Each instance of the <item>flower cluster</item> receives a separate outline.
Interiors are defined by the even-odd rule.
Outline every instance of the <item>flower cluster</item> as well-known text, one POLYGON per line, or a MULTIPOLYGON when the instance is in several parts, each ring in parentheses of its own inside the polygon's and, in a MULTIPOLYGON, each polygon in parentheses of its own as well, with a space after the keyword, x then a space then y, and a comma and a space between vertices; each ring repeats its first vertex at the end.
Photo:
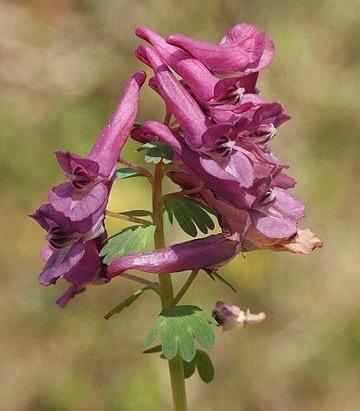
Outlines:
POLYGON ((276 135, 278 127, 290 118, 279 103, 266 101, 255 86, 260 71, 270 64, 274 55, 274 45, 270 39, 251 25, 239 24, 232 28, 218 45, 199 42, 182 35, 172 35, 165 39, 148 28, 140 27, 135 31, 137 35, 150 44, 137 47, 136 56, 151 68, 154 74, 149 83, 163 99, 167 109, 176 119, 169 124, 152 121, 146 121, 132 132, 132 137, 141 143, 159 140, 169 145, 175 153, 175 163, 181 171, 169 172, 168 176, 185 190, 189 190, 193 197, 215 210, 222 230, 221 234, 191 241, 146 254, 125 256, 113 262, 108 268, 108 276, 112 277, 127 269, 134 268, 150 272, 162 273, 203 268, 218 268, 238 253, 258 249, 268 249, 307 254, 323 244, 310 230, 298 230, 298 222, 304 215, 304 203, 288 191, 295 186, 295 180, 286 174, 287 167, 272 154, 269 144, 276 135))
POLYGON ((89 283, 103 282, 127 270, 132 269, 161 274, 186 270, 216 269, 239 253, 257 249, 268 249, 307 254, 323 244, 310 230, 300 230, 297 223, 304 215, 304 204, 288 190, 295 186, 295 180, 286 174, 287 166, 276 158, 270 148, 271 140, 276 136, 278 127, 290 118, 279 103, 266 101, 256 87, 259 72, 271 63, 274 55, 274 45, 268 37, 252 25, 238 24, 227 33, 218 45, 200 42, 179 34, 165 38, 147 28, 139 27, 136 31, 137 36, 148 42, 137 47, 136 56, 154 72, 149 84, 163 99, 168 114, 166 122, 148 121, 134 127, 140 89, 145 79, 144 73, 137 73, 130 80, 113 117, 86 158, 63 152, 57 153, 57 159, 69 178, 69 182, 53 188, 49 195, 49 202, 38 209, 32 217, 48 232, 48 244, 42 252, 46 265, 40 276, 41 285, 49 285, 62 276, 73 285, 58 301, 62 306, 89 283), (129 135, 138 142, 145 143, 160 141, 173 149, 176 171, 168 171, 168 177, 194 198, 213 210, 218 218, 221 233, 145 253, 134 253, 117 258, 105 268, 98 253, 106 237, 103 223, 105 210, 120 152, 129 135))

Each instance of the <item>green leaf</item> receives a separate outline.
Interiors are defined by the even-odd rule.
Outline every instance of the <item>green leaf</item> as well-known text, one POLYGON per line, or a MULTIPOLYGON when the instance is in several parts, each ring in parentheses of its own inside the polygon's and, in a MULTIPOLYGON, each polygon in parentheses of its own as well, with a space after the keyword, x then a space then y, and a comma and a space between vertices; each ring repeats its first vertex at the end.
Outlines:
POLYGON ((218 279, 230 288, 232 291, 237 292, 237 289, 227 280, 222 276, 215 270, 211 270, 205 269, 203 270, 208 274, 210 278, 214 281, 217 279, 218 279))
POLYGON ((116 175, 115 179, 118 180, 122 180, 134 177, 138 177, 139 176, 143 177, 143 175, 139 174, 137 171, 130 168, 121 168, 116 171, 116 175))
POLYGON ((191 362, 183 362, 184 370, 184 374, 185 378, 190 378, 194 373, 196 368, 202 381, 208 383, 213 380, 215 374, 214 367, 210 358, 208 354, 204 351, 198 349, 194 358, 191 362))
POLYGON ((102 249, 99 255, 103 257, 104 264, 108 264, 118 257, 134 253, 148 251, 154 248, 154 244, 153 240, 155 229, 154 225, 148 224, 150 225, 139 225, 128 227, 109 238, 106 244, 102 249))
POLYGON ((121 214, 129 216, 140 217, 151 216, 152 214, 152 212, 147 210, 133 210, 129 211, 122 211, 118 213, 121 214))
POLYGON ((140 295, 147 290, 148 290, 152 289, 149 287, 144 287, 142 288, 137 290, 131 295, 126 299, 107 313, 104 317, 107 320, 113 316, 114 314, 118 314, 125 308, 129 307, 133 302, 137 300, 140 295))
POLYGON ((215 375, 215 372, 213 364, 209 356, 206 352, 201 350, 197 350, 196 356, 195 359, 196 366, 200 377, 204 382, 208 383, 212 381, 215 375))
POLYGON ((144 144, 137 149, 137 151, 141 151, 146 150, 145 159, 146 162, 154 164, 158 164, 162 161, 165 164, 170 164, 173 160, 174 154, 171 148, 167 145, 158 141, 153 142, 144 144))
POLYGON ((178 196, 164 196, 164 207, 171 225, 175 217, 180 227, 189 235, 193 237, 197 237, 198 230, 205 234, 207 234, 209 230, 214 230, 215 225, 212 219, 209 215, 209 208, 203 204, 189 197, 180 195, 178 196))
POLYGON ((195 361, 195 359, 194 359, 190 362, 183 361, 184 375, 185 379, 187 379, 191 377, 195 372, 196 368, 195 361))
POLYGON ((203 346, 209 348, 213 346, 215 341, 215 335, 212 327, 216 322, 209 313, 195 306, 184 305, 166 308, 162 311, 150 330, 145 340, 144 345, 146 349, 160 334, 162 351, 165 358, 170 359, 174 358, 178 352, 183 359, 188 362, 192 361, 196 354, 195 339, 203 346))

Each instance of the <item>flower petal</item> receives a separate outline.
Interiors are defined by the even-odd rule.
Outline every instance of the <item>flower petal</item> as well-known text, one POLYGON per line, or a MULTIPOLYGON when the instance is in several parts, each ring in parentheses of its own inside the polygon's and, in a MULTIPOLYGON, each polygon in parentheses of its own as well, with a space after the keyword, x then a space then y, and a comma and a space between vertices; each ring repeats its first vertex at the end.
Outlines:
POLYGON ((50 191, 48 200, 57 211, 61 212, 72 221, 74 222, 83 220, 100 210, 104 211, 108 198, 108 189, 106 185, 102 183, 97 184, 89 190, 84 192, 74 189, 70 183, 65 183, 55 187, 50 191))
POLYGON ((72 267, 70 271, 63 275, 66 280, 72 284, 61 297, 57 300, 57 304, 62 307, 66 306, 70 299, 72 299, 75 295, 84 291, 87 284, 91 283, 97 280, 100 269, 102 264, 100 258, 96 240, 92 240, 85 243, 85 249, 84 254, 79 262, 72 267))
POLYGON ((220 45, 216 45, 194 40, 181 34, 175 34, 166 38, 166 41, 171 44, 182 48, 187 51, 204 64, 211 70, 216 73, 225 74, 230 74, 239 71, 247 74, 259 71, 271 63, 275 51, 272 41, 263 33, 259 32, 255 26, 244 24, 238 24, 229 31, 223 39, 220 45))
POLYGON ((166 42, 164 38, 155 32, 145 27, 139 27, 135 30, 136 35, 152 44, 162 58, 178 75, 182 77, 195 95, 202 101, 209 101, 214 95, 214 89, 218 81, 218 80, 199 60, 195 59, 185 51, 166 42))
POLYGON ((63 276, 71 270, 81 259, 85 252, 85 248, 83 243, 79 241, 74 244, 69 248, 65 249, 55 250, 51 257, 47 261, 43 271, 40 273, 39 280, 42 285, 47 285, 54 284, 58 278, 63 276))
POLYGON ((187 142, 191 147, 198 148, 201 146, 201 136, 206 130, 206 117, 195 100, 173 75, 169 69, 156 51, 147 46, 140 46, 137 50, 137 55, 144 55, 149 62, 154 71, 159 91, 169 110, 175 117, 185 132, 185 138, 187 142))
POLYGON ((237 254, 238 240, 227 238, 220 234, 178 244, 148 253, 141 253, 133 254, 121 257, 113 261, 108 267, 107 272, 107 276, 111 278, 118 275, 127 270, 134 269, 146 272, 161 274, 206 268, 215 268, 222 265, 237 254))
POLYGON ((55 153, 58 162, 65 172, 69 174, 73 174, 76 168, 78 167, 86 171, 89 177, 95 178, 98 174, 99 170, 99 165, 97 162, 90 159, 84 158, 76 154, 68 152, 57 151, 55 153))
POLYGON ((88 158, 96 161, 100 165, 99 173, 105 177, 110 177, 113 172, 121 150, 125 143, 129 135, 136 117, 139 99, 139 91, 145 80, 146 76, 144 72, 138 72, 130 79, 127 85, 119 103, 111 120, 103 130, 100 136, 91 150, 88 158))
POLYGON ((274 188, 273 191, 275 198, 272 202, 257 207, 257 209, 251 211, 251 219, 256 229, 261 233, 270 238, 274 239, 289 238, 296 234, 297 230, 297 224, 298 220, 304 217, 304 204, 297 198, 289 193, 285 190, 278 188, 274 188))
POLYGON ((295 237, 290 240, 290 241, 275 245, 273 249, 277 251, 288 251, 299 254, 310 254, 314 250, 318 248, 322 248, 323 243, 319 237, 309 229, 299 229, 295 237))

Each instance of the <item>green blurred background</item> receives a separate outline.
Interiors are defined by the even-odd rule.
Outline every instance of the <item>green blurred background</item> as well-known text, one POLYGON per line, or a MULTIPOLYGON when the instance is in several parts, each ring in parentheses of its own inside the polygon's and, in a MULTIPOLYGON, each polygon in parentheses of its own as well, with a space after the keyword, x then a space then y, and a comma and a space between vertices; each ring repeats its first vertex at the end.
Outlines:
MULTIPOLYGON (((215 381, 206 385, 195 375, 187 384, 192 411, 222 410, 271 411, 303 410, 354 411, 360 409, 360 309, 358 197, 359 189, 360 4, 357 0, 319 1, 146 0, 40 0, 0 1, 0 92, 1 170, 1 271, 0 408, 4 411, 161 411, 170 409, 168 376, 165 362, 152 355, 141 355, 143 339, 152 319, 160 309, 155 296, 146 295, 122 314, 106 322, 103 315, 136 288, 125 279, 117 278, 106 286, 91 287, 62 311, 54 302, 66 285, 45 288, 38 285, 37 277, 42 265, 38 253, 44 239, 44 232, 26 216, 45 200, 49 187, 63 181, 64 177, 52 154, 58 148, 85 154, 110 116, 127 77, 142 66, 132 55, 138 41, 132 33, 136 25, 147 25, 164 34, 183 32, 191 36, 215 42, 234 24, 241 21, 255 24, 274 39, 277 49, 276 61, 262 75, 259 86, 266 98, 281 101, 294 119, 282 127, 273 147, 280 158, 291 165, 290 173, 298 179, 297 192, 307 203, 307 216, 302 225, 318 233, 326 246, 309 257, 258 251, 234 260, 222 271, 239 289, 237 295, 202 275, 184 300, 210 310, 217 298, 267 313, 268 318, 264 324, 224 333, 217 331, 217 343, 211 354, 216 367, 215 381)), ((149 192, 144 182, 117 183, 111 202, 112 210, 149 207, 149 192)), ((143 90, 139 119, 163 117, 161 102, 151 90, 143 90)), ((135 159, 134 146, 128 146, 127 157, 135 159)), ((123 227, 122 223, 112 222, 110 232, 123 227)), ((186 277, 179 273, 176 282, 178 287, 186 277)), ((169 241, 182 239, 181 233, 175 233, 169 241)))

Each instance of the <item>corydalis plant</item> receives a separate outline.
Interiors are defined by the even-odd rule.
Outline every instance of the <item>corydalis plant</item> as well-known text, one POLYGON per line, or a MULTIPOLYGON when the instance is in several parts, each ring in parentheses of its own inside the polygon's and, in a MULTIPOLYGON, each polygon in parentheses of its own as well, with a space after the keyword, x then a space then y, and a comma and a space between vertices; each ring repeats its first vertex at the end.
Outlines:
POLYGON ((55 154, 69 181, 50 190, 48 202, 40 207, 32 216, 47 233, 47 243, 41 253, 46 265, 40 275, 40 284, 51 285, 61 277, 72 285, 56 302, 63 307, 90 283, 103 284, 116 277, 129 279, 144 285, 106 315, 106 320, 134 302, 147 290, 159 294, 162 309, 146 337, 145 353, 159 352, 169 363, 174 410, 187 410, 184 378, 188 378, 197 370, 203 381, 210 382, 215 374, 209 355, 198 347, 211 348, 215 343, 214 325, 226 329, 264 321, 265 314, 252 314, 235 305, 217 302, 212 314, 196 306, 178 304, 200 272, 235 289, 218 271, 235 256, 258 248, 307 254, 323 245, 318 237, 308 229, 298 229, 299 220, 304 216, 304 204, 289 191, 295 186, 295 180, 286 173, 288 167, 275 157, 270 146, 279 126, 290 118, 279 103, 267 101, 256 87, 259 72, 270 64, 274 55, 274 45, 266 35, 249 24, 238 24, 229 31, 218 45, 201 42, 179 34, 165 38, 145 27, 136 28, 136 34, 148 43, 137 47, 136 56, 153 71, 149 84, 161 97, 165 105, 164 121, 150 120, 134 125, 138 109, 139 93, 145 79, 144 72, 136 73, 129 81, 114 115, 97 140, 86 158, 65 151, 55 154), (152 186, 152 210, 111 211, 106 209, 113 183, 138 176, 144 176, 152 186), (121 151, 129 136, 141 144, 137 150, 145 153, 144 160, 149 165, 145 169, 121 157, 121 151), (193 239, 177 244, 165 245, 165 221, 167 226, 177 225, 193 239), (124 219, 132 224, 128 228, 108 236, 104 227, 105 217, 124 219), (175 295, 170 275, 186 270, 192 271, 182 287, 175 295), (179 191, 164 195, 162 189, 164 178, 169 178, 180 187, 179 191), (158 281, 151 281, 127 272, 132 270, 158 274, 158 281), (215 218, 219 227, 218 233, 207 234, 215 229, 215 218), (126 166, 117 170, 117 162, 126 166), (159 336, 160 345, 152 345, 159 336), (201 233, 206 235, 195 239, 201 233))

